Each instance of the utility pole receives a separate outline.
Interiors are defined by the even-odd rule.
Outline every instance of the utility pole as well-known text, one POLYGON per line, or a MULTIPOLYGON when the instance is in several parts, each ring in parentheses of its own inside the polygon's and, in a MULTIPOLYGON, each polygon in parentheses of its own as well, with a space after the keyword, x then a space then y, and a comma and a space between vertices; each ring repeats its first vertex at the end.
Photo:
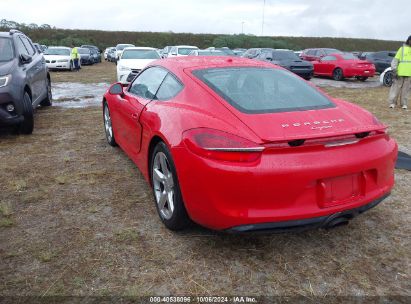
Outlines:
POLYGON ((264 30, 265 16, 265 10, 266 0, 264 0, 263 3, 263 10, 262 23, 262 27, 261 36, 265 35, 264 34, 264 30))
POLYGON ((244 34, 244 23, 246 22, 242 21, 241 24, 242 22, 242 34, 244 34))

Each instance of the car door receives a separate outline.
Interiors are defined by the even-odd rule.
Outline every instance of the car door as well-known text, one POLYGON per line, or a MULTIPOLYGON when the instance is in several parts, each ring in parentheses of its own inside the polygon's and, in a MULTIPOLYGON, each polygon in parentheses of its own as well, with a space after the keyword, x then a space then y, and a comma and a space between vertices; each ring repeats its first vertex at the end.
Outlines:
POLYGON ((117 118, 119 122, 117 128, 120 128, 121 135, 120 143, 132 159, 135 159, 140 150, 141 144, 142 127, 139 121, 141 113, 147 104, 153 100, 161 84, 168 72, 164 69, 159 67, 149 67, 138 75, 125 93, 117 109, 117 118))
POLYGON ((21 36, 20 38, 31 56, 35 73, 34 78, 34 83, 33 87, 36 92, 36 99, 33 98, 33 105, 37 105, 47 96, 46 73, 46 66, 45 61, 42 55, 41 56, 30 40, 26 36, 21 36))
MULTIPOLYGON (((36 78, 37 74, 36 69, 36 62, 32 60, 28 62, 23 62, 20 57, 20 64, 22 68, 26 75, 26 79, 25 80, 28 85, 30 88, 32 96, 32 102, 33 102, 37 99, 39 94, 38 89, 37 87, 36 89, 36 78)), ((19 56, 24 55, 31 57, 30 53, 29 52, 23 42, 21 38, 23 36, 19 35, 15 37, 15 45, 19 56)))

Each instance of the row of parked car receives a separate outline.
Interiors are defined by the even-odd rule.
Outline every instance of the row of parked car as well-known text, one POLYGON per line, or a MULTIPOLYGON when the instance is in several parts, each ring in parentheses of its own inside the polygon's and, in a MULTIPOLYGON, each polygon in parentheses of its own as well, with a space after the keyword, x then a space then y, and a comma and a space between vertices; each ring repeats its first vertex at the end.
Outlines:
POLYGON ((387 72, 395 52, 388 52, 362 53, 360 58, 352 53, 343 52, 339 50, 330 48, 313 48, 297 52, 285 49, 258 48, 254 48, 246 50, 242 49, 232 50, 226 47, 218 48, 212 47, 202 50, 195 46, 182 45, 178 46, 168 46, 163 49, 159 49, 142 47, 137 47, 131 44, 119 44, 115 47, 106 49, 105 56, 106 60, 115 62, 117 65, 117 78, 119 82, 128 83, 150 62, 157 59, 184 56, 241 56, 246 58, 268 62, 282 67, 308 80, 315 76, 330 77, 336 81, 340 81, 346 78, 355 78, 361 81, 366 81, 369 77, 373 77, 377 73, 382 73, 381 82, 385 85, 391 85, 392 78, 388 79, 391 74, 387 72))
MULTIPOLYGON (((74 63, 71 57, 72 48, 61 46, 51 46, 44 50, 43 55, 46 61, 48 68, 53 70, 60 69, 74 71, 74 63)), ((90 45, 83 45, 77 48, 80 58, 80 65, 90 65, 101 62, 101 54, 99 50, 96 46, 90 45)))

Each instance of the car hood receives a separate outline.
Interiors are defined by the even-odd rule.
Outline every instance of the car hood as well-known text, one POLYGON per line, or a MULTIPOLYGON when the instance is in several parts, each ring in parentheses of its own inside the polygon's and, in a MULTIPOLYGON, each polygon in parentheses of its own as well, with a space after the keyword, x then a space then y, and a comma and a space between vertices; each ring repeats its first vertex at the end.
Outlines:
POLYGON ((71 56, 65 55, 44 55, 44 58, 47 60, 70 60, 71 58, 71 56))
POLYGON ((0 62, 0 76, 3 76, 9 74, 11 70, 12 70, 16 63, 16 60, 13 60, 5 62, 0 62))
POLYGON ((122 59, 118 62, 118 66, 123 66, 127 67, 131 69, 143 69, 145 66, 154 61, 158 59, 122 59))
POLYGON ((332 108, 302 111, 260 114, 247 114, 238 112, 236 116, 244 123, 264 142, 271 142, 286 141, 302 139, 311 139, 328 137, 359 133, 385 129, 386 127, 380 123, 367 111, 353 104, 341 100, 333 99, 332 100, 336 106, 332 108))

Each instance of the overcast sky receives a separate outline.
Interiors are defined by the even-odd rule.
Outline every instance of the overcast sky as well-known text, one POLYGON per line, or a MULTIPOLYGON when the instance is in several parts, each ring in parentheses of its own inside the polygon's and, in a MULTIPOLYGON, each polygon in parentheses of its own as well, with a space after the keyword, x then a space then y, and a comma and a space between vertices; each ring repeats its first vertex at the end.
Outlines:
MULTIPOLYGON (((263 4, 264 0, 112 0, 69 0, 65 1, 47 0, 0 0, 0 18, 20 22, 41 24, 45 23, 61 28, 140 31, 163 31, 226 34, 241 33, 244 26, 244 34, 262 35, 263 4)), ((265 18, 263 34, 269 36, 317 36, 367 38, 374 38, 388 40, 405 40, 411 33, 411 0, 343 0, 339 1, 327 0, 266 0, 265 9, 265 18)))

